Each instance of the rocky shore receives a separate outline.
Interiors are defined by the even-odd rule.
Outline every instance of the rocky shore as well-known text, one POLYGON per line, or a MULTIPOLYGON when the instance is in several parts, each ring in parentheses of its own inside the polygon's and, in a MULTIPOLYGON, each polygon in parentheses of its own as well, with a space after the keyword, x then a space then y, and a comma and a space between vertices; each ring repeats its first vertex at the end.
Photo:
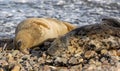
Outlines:
MULTIPOLYGON (((88 51, 83 54, 83 56, 86 58, 76 57, 74 55, 69 58, 68 57, 63 55, 63 57, 58 57, 55 59, 50 56, 46 54, 45 53, 48 48, 50 45, 52 41, 46 42, 45 42, 43 46, 37 47, 33 49, 30 50, 30 54, 24 54, 18 50, 14 50, 12 38, 10 39, 1 39, 0 42, 0 71, 119 71, 120 69, 120 49, 116 50, 111 50, 109 51, 105 49, 100 51, 101 52, 94 53, 96 52, 94 51, 88 51), (43 48, 41 49, 40 47, 44 47, 44 50, 43 48), (93 55, 94 57, 92 57, 93 55), (94 55, 95 53, 95 56, 94 55)), ((72 39, 72 43, 78 43, 76 39, 72 39)))
MULTIPOLYGON (((120 16, 120 1, 118 0, 110 0, 108 1, 102 0, 57 0, 59 1, 53 0, 38 0, 39 1, 37 2, 33 2, 37 0, 0 0, 0 8, 1 12, 0 17, 0 71, 120 71, 120 49, 114 50, 107 50, 105 49, 100 51, 96 53, 95 51, 88 51, 83 53, 82 57, 78 57, 72 56, 69 58, 68 58, 63 55, 63 57, 58 57, 55 59, 45 54, 52 41, 46 42, 45 42, 43 46, 37 47, 33 49, 30 50, 30 54, 24 54, 18 50, 15 50, 13 44, 13 38, 15 33, 14 32, 18 23, 24 19, 34 17, 46 17, 55 18, 72 23, 77 25, 80 26, 91 24, 99 21, 103 17, 114 17, 119 18, 120 16), (44 47, 44 49, 39 48, 41 47, 44 47), (23 1, 24 2, 19 2, 19 1, 23 1)), ((78 43, 78 42, 74 37, 73 40, 71 43, 78 43)))

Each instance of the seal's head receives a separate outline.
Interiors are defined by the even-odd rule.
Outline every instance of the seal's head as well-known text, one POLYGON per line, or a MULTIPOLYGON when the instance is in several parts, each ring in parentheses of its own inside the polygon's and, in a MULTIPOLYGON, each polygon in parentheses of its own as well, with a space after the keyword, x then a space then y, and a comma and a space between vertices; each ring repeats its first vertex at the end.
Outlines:
POLYGON ((66 40, 62 39, 62 37, 60 38, 58 38, 54 40, 49 48, 48 47, 47 53, 48 55, 55 56, 59 56, 67 50, 67 46, 66 42, 67 44, 66 40))
POLYGON ((28 54, 30 53, 26 50, 32 47, 31 46, 33 43, 34 42, 32 36, 28 33, 25 31, 20 31, 16 36, 14 40, 14 42, 15 48, 21 51, 26 54, 28 54))

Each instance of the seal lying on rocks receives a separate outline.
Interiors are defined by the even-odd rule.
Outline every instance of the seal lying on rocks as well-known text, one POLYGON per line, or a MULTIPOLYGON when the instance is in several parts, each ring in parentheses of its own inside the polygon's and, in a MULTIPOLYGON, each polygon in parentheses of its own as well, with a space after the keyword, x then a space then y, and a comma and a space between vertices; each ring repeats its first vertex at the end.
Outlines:
POLYGON ((70 64, 74 65, 75 64, 83 63, 87 63, 91 60, 89 59, 100 61, 102 57, 105 57, 105 59, 109 59, 109 57, 114 56, 119 56, 120 52, 120 21, 115 19, 107 18, 105 18, 100 24, 96 24, 88 25, 77 28, 73 30, 61 37, 54 40, 51 45, 48 49, 46 53, 51 56, 52 56, 54 60, 53 62, 56 63, 60 64, 61 63, 70 65, 70 64))
POLYGON ((20 23, 17 27, 15 33, 15 38, 14 40, 15 48, 20 49, 22 52, 27 53, 28 53, 26 49, 27 49, 37 46, 41 44, 45 41, 49 39, 56 38, 62 35, 63 35, 68 32, 74 29, 75 27, 75 26, 69 23, 57 20, 58 19, 44 18, 29 18, 25 20, 20 23))

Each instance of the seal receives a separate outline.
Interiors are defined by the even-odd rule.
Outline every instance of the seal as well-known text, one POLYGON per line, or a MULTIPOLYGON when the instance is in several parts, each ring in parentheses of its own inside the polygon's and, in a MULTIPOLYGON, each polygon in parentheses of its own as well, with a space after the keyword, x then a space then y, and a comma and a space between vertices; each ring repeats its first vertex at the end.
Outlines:
POLYGON ((90 64, 96 64, 97 62, 101 64, 104 64, 104 61, 108 62, 109 65, 112 65, 112 62, 115 63, 115 61, 119 61, 120 49, 120 21, 116 19, 109 18, 105 18, 101 20, 103 21, 97 24, 94 24, 82 26, 75 29, 60 37, 56 39, 52 42, 50 46, 46 52, 46 56, 47 54, 49 58, 48 59, 52 61, 47 63, 52 64, 60 66, 68 66, 81 65, 83 66, 89 63, 90 64))
POLYGON ((18 24, 17 29, 16 27, 15 33, 14 44, 16 49, 18 49, 24 53, 28 53, 27 49, 29 49, 36 46, 40 45, 45 41, 49 39, 57 38, 58 37, 65 34, 70 31, 74 29, 75 28, 77 27, 67 22, 61 21, 56 19, 48 18, 29 18, 25 20, 24 20, 18 24))
POLYGON ((95 51, 96 53, 102 50, 103 49, 110 50, 114 49, 115 50, 119 50, 120 48, 120 21, 116 19, 112 18, 104 18, 101 23, 97 24, 87 25, 77 28, 71 31, 63 36, 60 37, 54 40, 51 45, 49 49, 48 47, 47 53, 48 55, 55 56, 63 56, 63 55, 67 57, 68 59, 71 56, 76 55, 80 56, 81 55, 85 52, 88 51, 95 51))

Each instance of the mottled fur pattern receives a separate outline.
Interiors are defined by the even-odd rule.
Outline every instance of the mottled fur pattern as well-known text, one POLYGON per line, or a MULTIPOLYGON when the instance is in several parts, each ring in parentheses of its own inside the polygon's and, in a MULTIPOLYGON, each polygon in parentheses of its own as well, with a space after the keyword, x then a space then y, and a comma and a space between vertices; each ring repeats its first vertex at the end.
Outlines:
POLYGON ((116 50, 120 49, 120 21, 116 20, 117 19, 105 18, 100 24, 96 24, 83 26, 75 29, 63 36, 57 39, 52 43, 50 48, 47 50, 47 54, 54 56, 60 56, 65 54, 67 57, 67 55, 69 56, 68 59, 71 56, 76 55, 80 55, 84 52, 89 51, 87 50, 95 51, 99 51, 103 49, 111 50, 112 49, 116 50))
POLYGON ((75 27, 75 26, 69 23, 61 21, 56 19, 46 18, 29 18, 25 20, 20 23, 17 27, 15 33, 15 38, 14 40, 15 48, 20 49, 22 52, 27 53, 28 53, 27 50, 27 49, 40 45, 45 41, 49 39, 56 38, 62 35, 63 35, 68 32, 74 29, 75 27))

